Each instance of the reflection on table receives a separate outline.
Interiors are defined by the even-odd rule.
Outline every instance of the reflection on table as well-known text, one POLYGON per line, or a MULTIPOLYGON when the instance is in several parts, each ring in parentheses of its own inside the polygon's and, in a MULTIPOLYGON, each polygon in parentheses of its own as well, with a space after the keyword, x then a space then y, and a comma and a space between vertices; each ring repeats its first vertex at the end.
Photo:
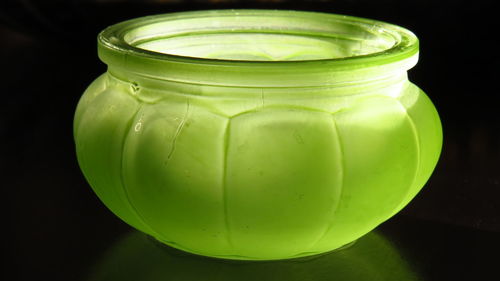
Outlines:
POLYGON ((406 262, 404 257, 382 234, 375 232, 369 233, 349 247, 326 254, 307 258, 267 262, 235 261, 209 258, 188 254, 166 246, 139 232, 132 232, 126 235, 109 249, 97 263, 91 272, 88 281, 153 281, 168 280, 191 281, 209 281, 213 280, 222 281, 244 281, 248 280, 269 281, 285 280, 290 281, 324 281, 328 280, 343 281, 355 280, 360 281, 389 281, 394 280, 414 281, 421 280, 412 270, 406 262))

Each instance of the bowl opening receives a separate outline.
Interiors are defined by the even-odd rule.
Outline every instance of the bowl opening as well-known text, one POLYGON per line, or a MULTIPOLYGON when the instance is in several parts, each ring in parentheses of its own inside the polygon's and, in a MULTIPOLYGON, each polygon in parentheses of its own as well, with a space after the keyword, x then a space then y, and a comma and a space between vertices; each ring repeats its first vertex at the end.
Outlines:
POLYGON ((170 55, 194 58, 222 60, 251 61, 302 61, 340 59, 373 54, 387 51, 402 41, 399 33, 380 22, 363 20, 340 16, 325 16, 321 14, 307 17, 303 14, 285 13, 278 13, 272 16, 257 12, 251 13, 234 12, 223 14, 209 14, 202 17, 180 18, 173 17, 143 25, 130 30, 124 36, 125 42, 139 49, 170 55))

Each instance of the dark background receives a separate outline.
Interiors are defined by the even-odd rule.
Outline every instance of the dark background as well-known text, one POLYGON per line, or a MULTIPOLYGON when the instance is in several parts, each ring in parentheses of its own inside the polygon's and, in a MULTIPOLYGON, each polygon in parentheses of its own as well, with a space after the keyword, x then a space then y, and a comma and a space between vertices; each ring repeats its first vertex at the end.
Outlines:
POLYGON ((499 59, 496 41, 499 15, 493 7, 493 1, 471 1, 329 0, 319 1, 257 0, 253 1, 207 0, 194 1, 168 0, 71 0, 49 1, 22 0, 0 2, 0 54, 1 70, 0 169, 2 177, 3 204, 4 212, 2 253, 9 257, 6 274, 13 276, 3 280, 82 280, 97 257, 119 236, 130 231, 129 227, 111 214, 99 201, 86 182, 76 162, 72 132, 72 120, 76 105, 86 86, 107 69, 96 55, 96 34, 110 24, 134 17, 175 11, 235 8, 263 8, 320 11, 365 17, 389 22, 408 28, 418 36, 421 44, 420 61, 409 73, 410 79, 428 94, 440 113, 444 134, 443 152, 435 171, 425 187, 405 209, 380 228, 402 247, 425 273, 425 280, 500 280, 500 275, 483 267, 500 263, 492 249, 500 249, 500 114, 498 101, 499 59), (429 259, 455 271, 452 276, 449 272, 431 267, 429 259), (423 239, 428 248, 412 245, 423 239), (432 244, 433 237, 441 237, 441 243, 432 244))

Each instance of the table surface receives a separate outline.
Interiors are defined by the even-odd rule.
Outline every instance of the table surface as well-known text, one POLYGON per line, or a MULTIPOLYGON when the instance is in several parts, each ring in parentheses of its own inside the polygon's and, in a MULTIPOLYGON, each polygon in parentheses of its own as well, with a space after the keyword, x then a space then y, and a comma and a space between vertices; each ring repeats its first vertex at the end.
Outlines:
MULTIPOLYGON (((498 233, 485 231, 416 219, 401 215, 397 215, 346 248, 322 255, 290 260, 262 262, 223 260, 192 255, 169 247, 144 234, 126 227, 116 227, 112 224, 107 228, 96 229, 88 225, 85 231, 86 236, 73 239, 69 233, 63 233, 44 241, 29 241, 17 246, 16 252, 10 252, 9 259, 14 263, 7 268, 14 271, 12 280, 72 280, 105 281, 153 281, 174 280, 185 281, 212 280, 225 281, 242 280, 269 281, 273 280, 302 281, 308 280, 323 281, 371 281, 412 280, 416 281, 445 280, 499 280, 498 270, 500 247, 498 233), (36 243, 47 243, 42 246, 36 243)), ((36 239, 32 234, 27 236, 36 239)))

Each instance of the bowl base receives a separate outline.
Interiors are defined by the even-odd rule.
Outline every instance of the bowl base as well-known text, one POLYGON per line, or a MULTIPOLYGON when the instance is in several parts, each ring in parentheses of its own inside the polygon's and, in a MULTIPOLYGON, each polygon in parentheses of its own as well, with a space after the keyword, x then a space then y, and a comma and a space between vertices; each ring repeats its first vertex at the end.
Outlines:
POLYGON ((315 259, 325 255, 331 254, 335 252, 341 251, 349 248, 355 244, 357 240, 348 243, 340 247, 329 251, 323 252, 309 252, 301 253, 297 255, 286 258, 280 259, 258 259, 250 257, 240 256, 229 256, 208 256, 196 253, 173 246, 172 247, 172 242, 165 242, 154 237, 149 235, 146 235, 152 243, 159 247, 165 251, 170 255, 187 257, 201 259, 213 259, 228 262, 244 263, 247 262, 262 262, 285 261, 303 261, 315 259))

